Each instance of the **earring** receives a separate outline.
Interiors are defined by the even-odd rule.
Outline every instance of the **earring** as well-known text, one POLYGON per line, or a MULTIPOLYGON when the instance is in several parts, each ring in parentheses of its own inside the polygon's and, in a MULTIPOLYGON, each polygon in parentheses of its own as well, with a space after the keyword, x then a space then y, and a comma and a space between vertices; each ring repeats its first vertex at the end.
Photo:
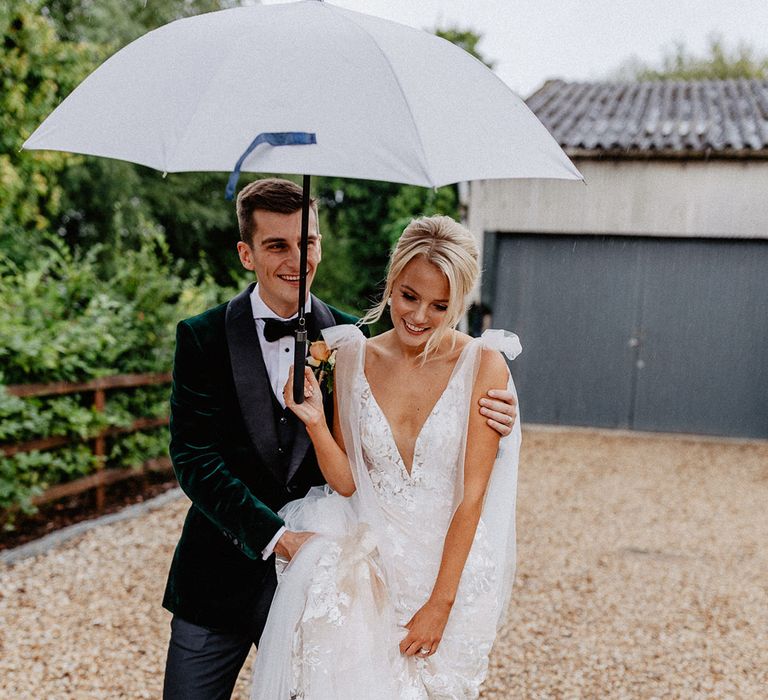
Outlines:
POLYGON ((392 302, 391 295, 387 300, 387 306, 390 306, 391 308, 392 302))

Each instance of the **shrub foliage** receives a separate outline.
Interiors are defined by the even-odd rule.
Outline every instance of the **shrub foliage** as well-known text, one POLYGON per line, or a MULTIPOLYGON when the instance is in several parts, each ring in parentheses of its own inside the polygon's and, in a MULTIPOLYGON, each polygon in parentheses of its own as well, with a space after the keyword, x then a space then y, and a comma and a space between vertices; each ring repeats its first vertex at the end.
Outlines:
MULTIPOLYGON (((87 440, 107 426, 129 426, 136 418, 167 416, 167 385, 108 392, 105 413, 93 410, 91 393, 21 399, 7 393, 3 385, 59 381, 83 382, 97 377, 126 373, 165 372, 171 368, 175 325, 179 319, 194 314, 231 296, 232 291, 221 288, 202 272, 190 277, 180 273, 180 263, 171 258, 161 231, 148 225, 142 230, 139 247, 130 249, 94 247, 86 252, 73 252, 55 236, 32 242, 38 253, 21 264, 0 255, 0 444, 18 443, 49 436, 69 436, 87 440)), ((91 472, 96 465, 88 444, 78 443, 53 450, 19 453, 0 462, 0 508, 30 508, 32 498, 47 487, 91 472)), ((106 465, 134 466, 167 453, 167 429, 160 428, 110 439, 106 465)))

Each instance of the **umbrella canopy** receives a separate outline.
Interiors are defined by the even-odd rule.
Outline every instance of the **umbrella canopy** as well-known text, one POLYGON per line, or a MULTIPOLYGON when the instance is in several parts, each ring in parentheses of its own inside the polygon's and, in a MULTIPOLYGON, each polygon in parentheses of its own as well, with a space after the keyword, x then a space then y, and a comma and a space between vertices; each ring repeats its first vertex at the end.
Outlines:
POLYGON ((113 55, 68 96, 23 145, 28 149, 54 149, 126 160, 167 172, 232 170, 252 140, 261 132, 306 132, 316 135, 316 143, 288 147, 258 146, 242 161, 242 171, 323 175, 391 181, 433 187, 466 180, 494 178, 581 178, 580 174, 522 100, 480 62, 453 44, 426 32, 314 0, 293 3, 235 8, 179 20, 146 34, 113 55))
POLYGON ((236 8, 178 20, 144 35, 116 53, 82 82, 23 144, 25 149, 52 149, 126 160, 167 172, 234 170, 227 191, 232 196, 239 171, 304 174, 304 195, 298 305, 299 321, 295 354, 294 399, 303 400, 305 270, 309 201, 309 175, 321 175, 380 180, 433 187, 475 179, 508 178, 583 178, 526 104, 482 63, 449 42, 423 31, 314 0, 285 4, 236 8))

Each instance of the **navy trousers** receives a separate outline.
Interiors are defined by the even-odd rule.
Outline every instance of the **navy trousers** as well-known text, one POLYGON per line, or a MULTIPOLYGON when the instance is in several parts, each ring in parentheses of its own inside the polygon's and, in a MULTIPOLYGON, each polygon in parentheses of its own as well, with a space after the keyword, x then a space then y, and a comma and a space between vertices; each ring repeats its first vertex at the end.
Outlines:
POLYGON ((260 598, 251 624, 246 632, 233 632, 208 628, 193 624, 175 615, 171 621, 171 634, 166 664, 163 693, 163 700, 229 700, 240 672, 252 645, 258 645, 268 614, 276 583, 275 580, 254 594, 260 598))

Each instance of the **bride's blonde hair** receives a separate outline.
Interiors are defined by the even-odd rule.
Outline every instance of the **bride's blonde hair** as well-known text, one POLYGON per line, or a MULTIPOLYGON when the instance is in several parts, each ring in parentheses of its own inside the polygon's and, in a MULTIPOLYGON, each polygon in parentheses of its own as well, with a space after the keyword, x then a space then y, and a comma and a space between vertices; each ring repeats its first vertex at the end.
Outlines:
POLYGON ((405 268, 414 258, 421 256, 434 265, 445 275, 449 285, 449 298, 444 321, 429 338, 424 350, 424 358, 438 348, 448 330, 455 328, 467 308, 467 298, 474 286, 479 274, 478 249, 474 236, 463 226, 449 216, 432 216, 413 219, 405 229, 392 250, 388 266, 384 293, 380 302, 367 312, 360 322, 368 324, 379 320, 387 308, 387 302, 392 295, 395 282, 405 268))

